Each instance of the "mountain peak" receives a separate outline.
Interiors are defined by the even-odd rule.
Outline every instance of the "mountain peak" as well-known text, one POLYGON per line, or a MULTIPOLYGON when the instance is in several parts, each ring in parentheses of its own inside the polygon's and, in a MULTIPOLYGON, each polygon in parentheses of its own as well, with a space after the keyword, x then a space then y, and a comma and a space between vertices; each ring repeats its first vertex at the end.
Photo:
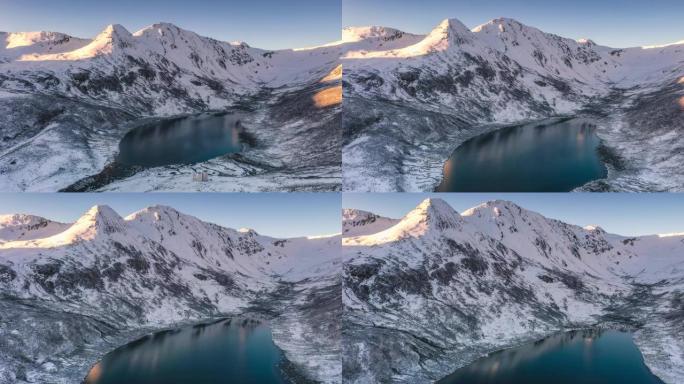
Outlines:
POLYGON ((4 43, 6 43, 5 49, 33 46, 34 44, 52 42, 53 43, 58 43, 70 40, 72 37, 66 34, 57 32, 38 31, 36 32, 14 32, 8 33, 0 32, 0 34, 4 34, 6 35, 4 43))
POLYGON ((351 244, 357 244, 374 245, 398 241, 410 237, 416 238, 430 235, 457 228, 461 225, 462 220, 459 214, 448 204, 444 200, 437 198, 427 198, 401 219, 398 223, 394 220, 389 219, 388 228, 375 233, 348 238, 345 240, 351 244))
POLYGON ((451 30, 455 32, 468 32, 469 30, 461 21, 455 18, 448 18, 441 21, 438 25, 436 29, 445 30, 451 30))
POLYGON ((444 230, 457 227, 460 220, 460 216, 450 205, 440 198, 428 198, 424 200, 415 208, 405 216, 402 222, 416 222, 416 224, 425 224, 429 228, 435 228, 440 230, 444 230))
POLYGON ((109 37, 113 36, 122 37, 126 37, 131 35, 131 34, 126 28, 119 24, 110 24, 97 36, 109 37))
POLYGON ((0 242, 22 240, 31 240, 50 236, 63 231, 69 227, 69 224, 52 221, 42 217, 28 214, 10 214, 6 215, 0 215, 0 242))
POLYGON ((71 229, 84 233, 88 233, 94 235, 98 233, 110 233, 119 232, 124 228, 125 224, 122 218, 110 207, 106 205, 96 205, 91 208, 72 225, 71 229))
POLYGON ((476 216, 484 216, 499 217, 503 216, 508 212, 517 215, 527 211, 525 209, 510 201, 502 200, 491 200, 463 212, 461 216, 467 216, 471 217, 476 216))
POLYGON ((110 24, 87 45, 82 48, 65 55, 67 59, 79 59, 88 58, 104 54, 111 54, 117 49, 126 48, 132 44, 132 34, 122 26, 118 24, 110 24))
POLYGON ((246 227, 242 227, 237 230, 238 233, 243 234, 250 236, 255 236, 259 235, 254 229, 246 227))
POLYGON ((342 211, 343 220, 352 220, 360 218, 361 219, 367 218, 373 216, 378 216, 373 213, 366 211, 358 209, 344 208, 342 211))
POLYGON ((104 219, 108 220, 109 219, 115 218, 122 219, 112 208, 107 205, 95 205, 89 209, 82 217, 87 217, 100 220, 100 219, 104 219))
POLYGON ((170 215, 174 215, 177 216, 182 214, 179 211, 172 207, 164 205, 154 205, 144 209, 143 211, 170 215))
POLYGON ((470 41, 472 37, 472 33, 465 25, 455 18, 450 18, 442 21, 428 34, 423 43, 428 45, 428 49, 431 50, 443 51, 451 46, 464 44, 470 41))
POLYGON ((589 225, 582 228, 586 230, 588 231, 605 234, 606 232, 603 228, 597 225, 589 225))
POLYGON ((143 28, 133 34, 135 37, 147 35, 162 36, 168 33, 177 33, 184 30, 176 25, 172 23, 166 22, 159 22, 143 28))
POLYGON ((127 221, 147 221, 156 222, 164 220, 165 218, 169 218, 174 220, 178 218, 184 214, 169 206, 161 205, 154 205, 145 208, 139 211, 133 213, 129 215, 124 219, 127 221))
POLYGON ((22 225, 33 225, 48 221, 48 220, 42 217, 37 216, 28 214, 5 214, 0 216, 0 228, 22 225))
POLYGON ((502 33, 509 32, 514 29, 520 30, 530 28, 524 24, 514 19, 510 18, 502 17, 498 17, 500 18, 493 19, 472 29, 472 32, 478 33, 482 32, 487 33, 493 33, 491 32, 502 33))
POLYGON ((520 25, 524 25, 522 23, 512 18, 504 17, 499 17, 490 21, 490 23, 497 24, 520 25))
POLYGON ((152 25, 153 28, 169 28, 180 29, 179 27, 172 23, 166 22, 159 22, 152 25))
POLYGON ((343 236, 348 237, 366 235, 381 232, 395 225, 399 220, 381 216, 371 212, 357 209, 343 209, 342 216, 342 222, 343 236))
POLYGON ((486 202, 482 204, 482 206, 489 207, 510 208, 508 209, 513 208, 520 211, 524 209, 523 208, 516 204, 510 201, 506 200, 497 199, 495 200, 491 200, 486 202))

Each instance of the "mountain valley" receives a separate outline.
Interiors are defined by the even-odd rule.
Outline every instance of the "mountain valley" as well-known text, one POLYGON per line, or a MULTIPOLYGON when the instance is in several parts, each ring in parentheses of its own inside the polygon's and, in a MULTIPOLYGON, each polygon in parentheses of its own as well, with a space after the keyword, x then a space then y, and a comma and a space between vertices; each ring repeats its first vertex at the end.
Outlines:
POLYGON ((577 190, 604 191, 681 191, 684 187, 684 176, 681 170, 681 135, 684 107, 684 46, 681 42, 663 46, 617 49, 599 45, 588 39, 572 40, 548 33, 508 18, 499 18, 470 29, 456 19, 446 19, 426 35, 415 35, 384 27, 348 27, 343 34, 350 49, 341 56, 344 67, 343 176, 344 190, 352 192, 434 191, 441 180, 443 165, 455 148, 468 139, 501 127, 533 122, 552 117, 581 117, 594 119, 604 146, 602 154, 609 169, 608 177, 590 182, 577 190))
POLYGON ((0 382, 74 383, 83 380, 90 367, 109 351, 152 332, 224 318, 250 318, 269 322, 274 342, 283 351, 292 372, 303 379, 292 382, 341 383, 339 324, 337 319, 341 313, 339 236, 281 239, 262 236, 250 229, 234 230, 202 221, 165 206, 152 206, 123 218, 107 206, 95 206, 74 223, 63 224, 27 215, 3 216, 0 222, 0 305, 2 312, 0 319, 0 382))
POLYGON ((583 228, 545 217, 506 201, 491 201, 458 214, 442 199, 426 199, 394 225, 382 230, 354 226, 356 233, 343 239, 344 270, 343 293, 343 375, 349 383, 393 382, 402 383, 426 383, 435 381, 489 353, 542 339, 566 330, 592 328, 629 329, 651 371, 666 383, 679 383, 684 377, 684 354, 681 298, 684 286, 684 236, 680 234, 627 237, 607 233, 597 226, 583 228))

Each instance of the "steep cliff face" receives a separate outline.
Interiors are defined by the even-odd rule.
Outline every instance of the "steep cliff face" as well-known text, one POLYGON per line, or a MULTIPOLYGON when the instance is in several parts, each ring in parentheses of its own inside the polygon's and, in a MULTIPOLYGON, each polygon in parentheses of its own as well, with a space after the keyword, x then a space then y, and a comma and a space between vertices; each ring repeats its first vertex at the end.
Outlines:
MULTIPOLYGON (((104 353, 139 333, 179 324, 251 311, 273 320, 275 340, 289 359, 309 378, 327 382, 339 382, 339 334, 334 333, 334 323, 321 312, 306 307, 310 301, 325 300, 327 292, 339 287, 339 237, 279 239, 262 236, 251 230, 238 231, 207 223, 164 206, 153 206, 123 218, 107 206, 95 206, 72 224, 47 233, 45 237, 27 236, 0 243, 0 304, 5 308, 0 335, 3 344, 0 382, 32 381, 51 382, 72 382, 81 380, 90 366, 104 353), (298 322, 306 337, 288 327, 285 318, 298 322), (287 295, 279 294, 285 285, 291 290, 287 295), (58 327, 50 327, 51 320, 57 322, 58 327)), ((327 307, 332 312, 341 310, 341 302, 332 300, 327 307)))
MULTIPOLYGON (((418 191, 433 190, 444 160, 459 143, 485 130, 481 125, 508 124, 554 116, 587 113, 603 118, 601 135, 613 148, 622 142, 633 147, 627 160, 636 166, 652 158, 636 152, 645 150, 637 138, 663 129, 663 123, 650 123, 644 133, 643 124, 648 102, 656 97, 660 99, 660 119, 672 122, 665 127, 668 132, 679 132, 682 109, 679 101, 684 89, 678 81, 684 74, 684 49, 681 43, 664 46, 617 49, 601 46, 587 39, 577 41, 544 32, 511 19, 499 18, 469 30, 457 19, 446 19, 421 39, 398 39, 391 48, 380 45, 372 34, 356 33, 358 37, 369 36, 363 48, 349 50, 343 57, 345 68, 345 106, 350 112, 345 122, 344 175, 345 190, 354 191, 418 191), (633 135, 628 144, 609 135, 614 130, 616 135, 633 135), (392 160, 384 164, 380 158, 392 160), (622 114, 629 110, 635 115, 622 114), (634 111, 635 104, 643 105, 634 111)), ((591 187, 625 189, 629 184, 621 177, 641 180, 639 185, 644 189, 673 188, 673 183, 660 178, 654 182, 658 172, 649 172, 643 164, 639 172, 615 173, 606 184, 591 187)), ((658 149, 676 157, 678 153, 673 146, 664 144, 658 149)), ((683 188, 682 175, 677 171, 677 189, 683 188)), ((359 31, 386 30, 379 27, 363 27, 359 31)))
POLYGON ((583 228, 547 218, 505 201, 489 202, 459 214, 440 199, 427 199, 392 227, 376 233, 342 239, 345 258, 343 296, 345 308, 344 325, 344 373, 350 382, 367 383, 381 381, 406 382, 432 382, 486 353, 574 327, 615 326, 632 328, 649 367, 666 382, 678 382, 682 376, 680 326, 673 319, 682 319, 676 301, 684 278, 684 242, 681 236, 628 238, 609 234, 597 227, 583 228), (650 311, 656 306, 663 308, 655 314, 650 311))

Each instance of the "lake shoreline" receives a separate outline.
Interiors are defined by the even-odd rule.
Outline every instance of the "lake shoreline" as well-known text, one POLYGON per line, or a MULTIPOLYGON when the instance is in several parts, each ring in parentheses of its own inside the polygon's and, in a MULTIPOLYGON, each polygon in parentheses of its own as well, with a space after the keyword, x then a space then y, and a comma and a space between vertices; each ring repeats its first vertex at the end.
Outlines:
MULTIPOLYGON (((270 327, 269 315, 248 311, 232 315, 224 315, 196 320, 184 321, 170 324, 157 328, 146 328, 143 330, 131 331, 134 336, 124 336, 124 342, 101 354, 97 361, 91 364, 81 383, 84 384, 88 383, 88 377, 93 369, 100 364, 109 355, 116 353, 131 345, 141 343, 154 338, 158 335, 171 334, 201 328, 213 326, 228 322, 231 324, 234 322, 243 323, 254 323, 270 327)), ((315 382, 307 378, 294 363, 287 359, 285 351, 281 348, 272 340, 274 348, 278 350, 280 354, 280 360, 277 365, 278 369, 284 380, 288 383, 311 384, 315 382)))
POLYGON ((542 333, 544 336, 537 335, 519 338, 519 339, 503 347, 499 347, 483 353, 472 359, 467 363, 461 364, 450 373, 436 380, 435 384, 449 384, 455 375, 467 368, 487 360, 500 354, 514 352, 521 349, 529 348, 550 340, 568 335, 578 337, 572 333, 583 332, 583 333, 592 332, 611 332, 627 333, 638 352, 640 361, 649 374, 658 380, 658 384, 664 384, 664 381, 656 375, 646 361, 640 347, 635 338, 633 333, 638 328, 622 324, 597 324, 593 326, 584 326, 559 329, 555 331, 546 333, 542 333))
POLYGON ((475 191, 498 192, 570 192, 587 184, 608 177, 607 159, 615 163, 616 156, 610 156, 611 152, 605 142, 597 135, 598 123, 595 119, 585 116, 557 116, 551 118, 500 126, 496 125, 491 129, 462 141, 456 146, 442 166, 442 175, 439 184, 434 188, 434 192, 468 192, 475 191))

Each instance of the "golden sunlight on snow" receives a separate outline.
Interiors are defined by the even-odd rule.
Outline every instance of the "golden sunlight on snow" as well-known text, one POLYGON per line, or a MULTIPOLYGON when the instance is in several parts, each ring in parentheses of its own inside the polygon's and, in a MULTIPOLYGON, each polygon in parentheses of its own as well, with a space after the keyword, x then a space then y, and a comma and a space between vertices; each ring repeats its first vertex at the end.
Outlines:
POLYGON ((342 245, 351 247, 358 246, 372 246, 395 242, 402 239, 410 237, 416 238, 426 234, 429 229, 428 216, 432 200, 428 198, 424 200, 415 208, 403 217, 399 223, 383 231, 374 234, 352 237, 343 238, 342 245))
POLYGON ((337 237, 342 235, 342 233, 340 231, 339 233, 323 235, 319 235, 307 236, 306 238, 310 240, 321 239, 325 239, 337 237))
POLYGON ((40 38, 40 32, 28 32, 26 33, 9 33, 6 39, 6 49, 9 49, 19 47, 29 46, 34 44, 36 40, 40 38))
POLYGON ((313 95, 313 100, 316 107, 321 108, 327 107, 340 104, 342 100, 342 85, 337 85, 339 86, 330 87, 322 90, 313 95))
POLYGON ((684 96, 683 96, 678 99, 678 103, 681 108, 684 109, 684 96))
POLYGON ((684 76, 682 77, 678 80, 678 84, 684 84, 684 76))
POLYGON ((684 232, 682 233, 676 233, 662 234, 658 234, 658 237, 661 238, 678 237, 684 237, 684 232))
POLYGON ((342 79, 342 65, 340 64, 321 80, 320 82, 330 82, 340 80, 342 79))

